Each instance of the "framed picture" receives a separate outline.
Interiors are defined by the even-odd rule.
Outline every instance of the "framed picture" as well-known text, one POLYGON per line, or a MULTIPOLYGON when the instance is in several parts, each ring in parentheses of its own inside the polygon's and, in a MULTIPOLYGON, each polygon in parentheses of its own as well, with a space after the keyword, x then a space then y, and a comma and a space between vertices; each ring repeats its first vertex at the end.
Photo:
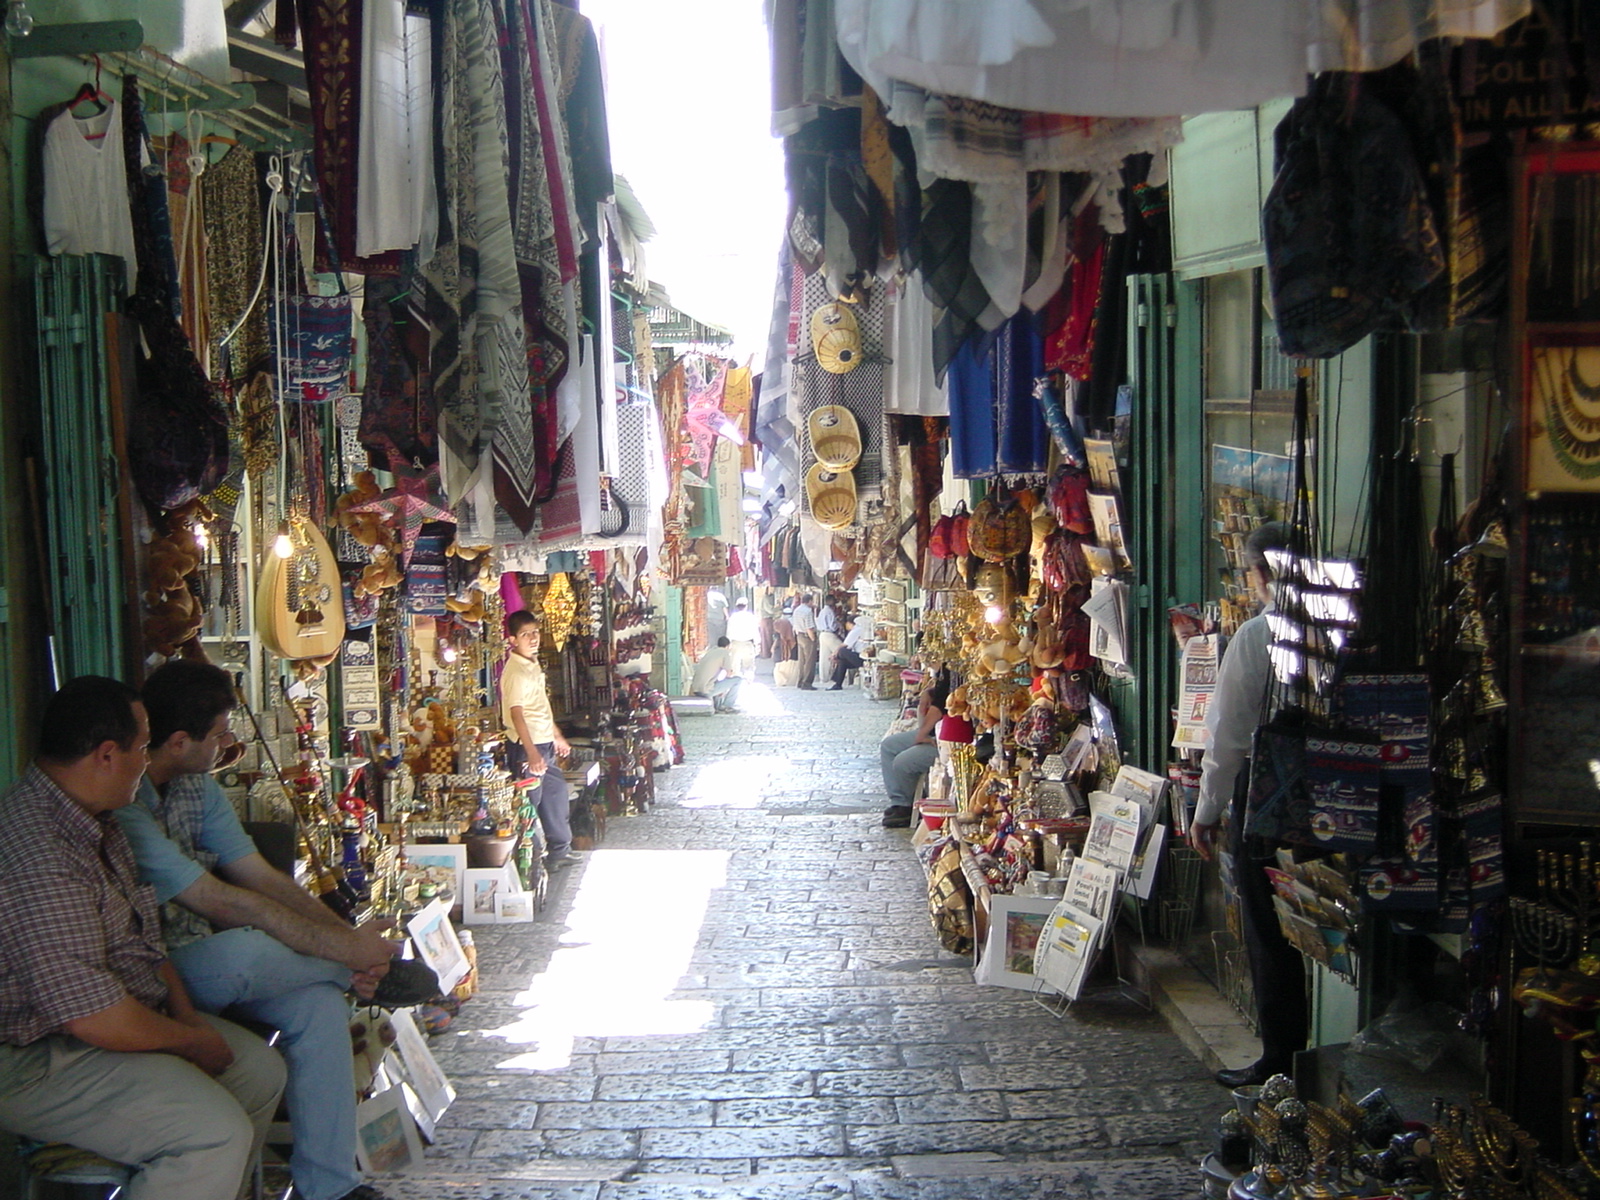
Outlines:
POLYGON ((515 894, 523 890, 514 866, 509 862, 500 867, 490 868, 466 868, 465 873, 465 884, 462 896, 464 922, 468 925, 497 923, 496 897, 501 894, 515 894))
POLYGON ((407 844, 403 849, 410 868, 414 872, 421 872, 440 889, 441 896, 447 888, 449 905, 453 907, 462 901, 465 891, 465 873, 467 869, 467 852, 465 844, 407 844))
POLYGON ((396 1040, 390 1062, 399 1068, 394 1072, 407 1088, 406 1103, 426 1139, 432 1141, 436 1124, 456 1098, 455 1089, 432 1055, 426 1040, 408 1011, 401 1009, 391 1014, 396 1040))
POLYGON ((1009 895, 995 895, 991 898, 988 928, 982 955, 974 969, 974 982, 989 985, 1025 989, 1053 991, 1034 976, 1034 963, 1037 944, 1046 927, 1050 914, 1060 901, 1054 897, 1033 897, 1009 895))
POLYGON ((448 993, 463 979, 471 967, 449 920, 449 904, 444 898, 437 898, 408 921, 407 928, 420 959, 438 975, 441 992, 448 993))
POLYGON ((502 924, 531 922, 534 916, 535 897, 532 893, 524 892, 507 893, 501 892, 495 895, 496 921, 502 924))
POLYGON ((409 1169, 423 1162, 423 1150, 417 1126, 405 1106, 401 1088, 390 1088, 357 1106, 357 1159, 363 1171, 374 1174, 391 1174, 409 1169))

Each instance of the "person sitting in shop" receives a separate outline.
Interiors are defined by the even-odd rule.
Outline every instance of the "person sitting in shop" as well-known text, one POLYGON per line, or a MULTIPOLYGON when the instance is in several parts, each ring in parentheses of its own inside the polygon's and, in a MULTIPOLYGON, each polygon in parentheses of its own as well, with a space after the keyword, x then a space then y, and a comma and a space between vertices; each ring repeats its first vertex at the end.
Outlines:
POLYGON ((727 621, 727 637, 729 645, 729 669, 735 674, 753 680, 756 655, 756 641, 759 635, 759 623, 755 613, 750 610, 748 601, 742 597, 736 600, 727 621))
POLYGON ((720 713, 738 713, 737 701, 744 677, 733 670, 731 643, 729 637, 720 637, 714 646, 708 647, 696 663, 691 683, 691 695, 712 699, 714 711, 720 713))
POLYGON ((951 684, 948 672, 941 669, 925 684, 918 700, 916 727, 910 730, 888 735, 880 744, 881 769, 889 805, 883 812, 882 825, 886 828, 907 828, 911 823, 914 794, 919 784, 938 757, 936 730, 943 717, 951 684))
POLYGON ((840 647, 835 656, 830 686, 827 690, 833 691, 841 690, 847 673, 860 668, 865 660, 860 651, 863 642, 870 638, 871 619, 863 615, 855 618, 845 618, 846 634, 840 647))
MULTIPOLYGON (((126 1194, 130 1200, 224 1200, 235 1196, 268 1129, 284 1087, 284 1063, 261 1039, 231 1023, 197 1011, 162 943, 157 904, 149 888, 140 886, 129 842, 111 814, 132 803, 144 769, 149 725, 137 691, 116 680, 84 675, 65 684, 46 705, 35 762, 0 800, 0 892, 7 916, 0 924, 0 1127, 26 1138, 68 1144, 136 1168, 126 1194)), ((349 1086, 349 1042, 345 1034, 342 1068, 349 1086)))
POLYGON ((508 651, 501 677, 501 715, 506 738, 507 766, 514 778, 538 780, 527 799, 535 805, 547 844, 546 868, 559 871, 581 860, 581 854, 573 850, 570 823, 571 791, 556 761, 569 755, 572 749, 555 723, 544 672, 537 661, 542 632, 536 614, 521 609, 507 617, 508 651))
POLYGON ((1248 762, 1254 731, 1268 713, 1263 711, 1271 680, 1269 653, 1271 635, 1266 614, 1273 607, 1272 572, 1266 554, 1290 546, 1292 530, 1284 523, 1272 522, 1259 527, 1247 537, 1242 554, 1246 575, 1264 611, 1240 625, 1228 645, 1217 672, 1216 684, 1206 721, 1209 737, 1203 756, 1200 792, 1189 836, 1196 851, 1208 861, 1214 858, 1218 828, 1225 809, 1229 817, 1229 849, 1234 861, 1245 945, 1256 999, 1258 1032, 1263 1048, 1257 1061, 1243 1068, 1218 1070, 1216 1080, 1231 1089, 1261 1082, 1273 1074, 1290 1072, 1294 1054, 1305 1047, 1310 1027, 1303 958, 1282 933, 1273 905, 1273 888, 1264 868, 1274 865, 1275 844, 1244 836, 1249 775, 1248 762))
POLYGON ((381 1200, 381 1191, 362 1183, 356 1164, 356 1097, 349 1072, 349 991, 386 1008, 421 1003, 438 996, 438 980, 422 962, 393 958, 400 946, 386 937, 387 921, 353 927, 261 855, 210 772, 233 739, 229 721, 236 701, 232 678, 223 669, 201 661, 173 660, 150 674, 142 693, 150 724, 149 762, 133 803, 116 814, 138 864, 141 882, 153 886, 173 964, 200 1009, 212 1013, 231 1012, 280 1030, 279 1045, 288 1065, 287 1101, 293 1140, 290 1168, 297 1196, 307 1200, 381 1200))

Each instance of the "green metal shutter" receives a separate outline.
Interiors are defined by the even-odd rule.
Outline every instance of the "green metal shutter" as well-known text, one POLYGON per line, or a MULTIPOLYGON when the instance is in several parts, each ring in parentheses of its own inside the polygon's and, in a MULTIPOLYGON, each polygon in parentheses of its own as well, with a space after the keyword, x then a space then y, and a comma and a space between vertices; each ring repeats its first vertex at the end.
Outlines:
POLYGON ((1135 569, 1129 612, 1129 639, 1133 679, 1117 686, 1113 694, 1124 760, 1154 771, 1164 770, 1171 733, 1171 710, 1178 693, 1178 658, 1167 615, 1169 606, 1204 599, 1203 563, 1209 531, 1201 374, 1201 327, 1198 285, 1163 275, 1146 275, 1129 278, 1129 366, 1132 395, 1129 454, 1123 480, 1124 519, 1135 569))
POLYGON ((121 677, 125 668, 122 617, 126 604, 118 504, 120 468, 113 444, 104 315, 121 309, 121 264, 100 256, 37 259, 34 290, 38 324, 41 477, 37 482, 44 509, 48 583, 52 634, 52 669, 58 683, 83 673, 121 677))

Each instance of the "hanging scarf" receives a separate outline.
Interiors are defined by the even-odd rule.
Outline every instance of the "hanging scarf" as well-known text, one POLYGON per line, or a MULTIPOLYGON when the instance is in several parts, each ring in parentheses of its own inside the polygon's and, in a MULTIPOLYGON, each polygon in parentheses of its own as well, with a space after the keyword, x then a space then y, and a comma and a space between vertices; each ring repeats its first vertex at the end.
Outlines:
MULTIPOLYGON (((360 258, 356 253, 360 75, 362 36, 362 5, 360 0, 298 0, 298 17, 311 105, 313 141, 319 181, 328 204, 337 256, 345 269, 366 274, 396 274, 399 270, 399 255, 393 252, 360 258)), ((318 258, 317 269, 330 270, 328 259, 318 258)))
POLYGON ((1095 312, 1099 303, 1106 256, 1106 237, 1100 228, 1095 207, 1090 204, 1079 214, 1076 231, 1077 256, 1069 269, 1067 283, 1046 308, 1043 324, 1046 329, 1045 366, 1047 370, 1060 370, 1073 379, 1084 380, 1090 377, 1095 340, 1095 312))

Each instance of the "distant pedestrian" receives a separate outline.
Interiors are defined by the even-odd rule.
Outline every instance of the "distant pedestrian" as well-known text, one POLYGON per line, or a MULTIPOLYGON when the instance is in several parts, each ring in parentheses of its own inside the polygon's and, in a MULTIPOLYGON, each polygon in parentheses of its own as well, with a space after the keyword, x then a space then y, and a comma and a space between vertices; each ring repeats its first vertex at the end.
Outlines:
POLYGON ((747 679, 753 679, 756 654, 756 642, 759 632, 758 617, 750 610, 747 599, 741 597, 735 602, 727 622, 727 636, 729 643, 729 665, 732 672, 747 679))
POLYGON ((828 595, 817 614, 818 636, 818 674, 831 678, 834 668, 834 657, 842 643, 844 627, 841 607, 836 596, 828 595))
POLYGON ((772 588, 768 587, 763 589, 758 602, 759 626, 759 642, 758 653, 761 658, 775 658, 777 642, 774 624, 781 611, 777 594, 772 588))
POLYGON ((794 609, 791 619, 798 644, 798 658, 799 662, 797 685, 801 690, 815 690, 815 680, 818 662, 818 627, 810 593, 802 594, 794 609))

